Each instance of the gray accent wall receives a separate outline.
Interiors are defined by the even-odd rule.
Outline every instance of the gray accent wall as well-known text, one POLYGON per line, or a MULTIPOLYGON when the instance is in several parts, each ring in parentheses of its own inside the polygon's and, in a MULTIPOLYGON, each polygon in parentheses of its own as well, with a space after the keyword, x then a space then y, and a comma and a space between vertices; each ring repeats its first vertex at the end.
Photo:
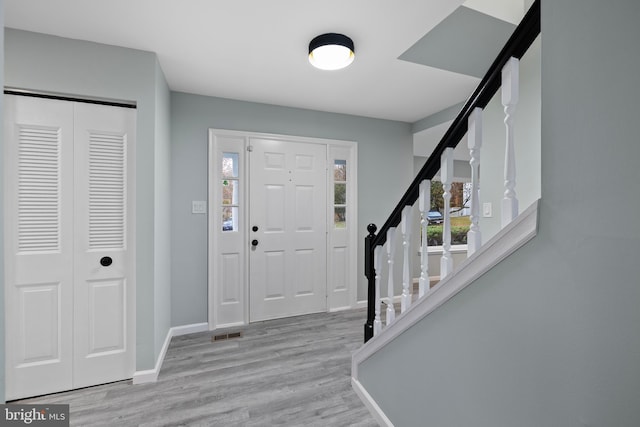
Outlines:
POLYGON ((538 236, 360 366, 360 381, 396 426, 432 425, 437 426, 564 426, 569 427, 602 426, 634 427, 640 425, 640 262, 640 226, 636 218, 640 205, 636 184, 640 182, 638 120, 640 58, 638 54, 640 3, 630 0, 542 0, 541 70, 542 96, 541 166, 542 170, 538 236))
MULTIPOLYGON (((540 197, 541 176, 541 121, 540 52, 541 43, 539 37, 520 61, 520 91, 519 100, 514 117, 514 141, 516 165, 516 196, 519 202, 519 211, 522 212, 540 197)), ((504 174, 506 135, 504 108, 501 102, 501 92, 499 91, 486 107, 483 114, 483 145, 481 151, 480 176, 480 203, 492 203, 492 217, 484 217, 481 210, 479 222, 483 241, 487 241, 501 229, 501 206, 504 195, 504 174)))
MULTIPOLYGON (((5 403, 5 322, 4 309, 5 305, 4 298, 5 275, 4 266, 4 171, 4 163, 0 159, 0 403, 5 403)), ((4 48, 0 48, 0 87, 4 87, 4 48)), ((0 0, 0 25, 4 28, 4 1, 0 0)), ((4 130, 0 134, 0 153, 4 153, 4 130)), ((0 97, 0 118, 4 118, 4 110, 3 101, 4 97, 0 97)), ((4 46, 4 32, 0 30, 0 46, 4 46)))
POLYGON ((167 215, 169 187, 167 178, 169 149, 168 110, 169 92, 157 62, 155 53, 123 48, 5 28, 5 84, 10 87, 88 97, 95 97, 135 101, 137 105, 136 177, 136 259, 136 322, 137 332, 136 369, 142 370, 153 369, 170 322, 168 264, 169 221, 167 215))
POLYGON ((465 6, 460 6, 438 24, 399 57, 398 59, 471 76, 482 78, 489 68, 492 62, 515 29, 515 25, 465 6))
POLYGON ((155 134, 154 169, 155 190, 154 199, 154 304, 154 320, 155 338, 154 351, 157 358, 167 336, 167 332, 171 326, 171 239, 170 230, 171 226, 170 163, 171 148, 170 129, 170 91, 163 72, 156 57, 155 62, 155 134))
POLYGON ((464 106, 465 102, 461 102, 424 118, 412 124, 412 132, 417 133, 421 131, 435 126, 455 119, 464 106))
POLYGON ((372 222, 381 226, 413 177, 413 155, 411 125, 406 123, 269 105, 182 93, 171 92, 171 194, 172 235, 171 240, 172 326, 207 322, 207 216, 191 214, 191 200, 207 200, 207 173, 208 129, 212 128, 355 141, 358 143, 358 252, 357 267, 359 300, 366 300, 366 284, 363 271, 363 244, 367 224, 372 222))

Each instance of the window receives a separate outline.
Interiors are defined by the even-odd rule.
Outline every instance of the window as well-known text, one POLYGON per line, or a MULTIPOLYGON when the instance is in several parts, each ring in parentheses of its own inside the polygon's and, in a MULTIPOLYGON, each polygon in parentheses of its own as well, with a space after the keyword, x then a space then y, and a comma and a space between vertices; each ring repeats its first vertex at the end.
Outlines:
MULTIPOLYGON (((451 225, 451 245, 467 245, 467 235, 470 225, 470 207, 471 183, 453 182, 451 188, 451 197, 449 210, 451 225)), ((444 205, 442 183, 433 179, 431 182, 431 194, 429 218, 429 223, 427 231, 429 246, 442 246, 442 241, 443 226, 442 221, 444 205)))
POLYGON ((346 228, 347 204, 346 205, 347 195, 347 160, 340 160, 336 159, 334 162, 333 174, 334 180, 334 227, 337 229, 342 229, 346 228))
POLYGON ((224 152, 222 160, 221 192, 222 196, 222 232, 231 232, 238 231, 239 201, 239 190, 240 186, 238 165, 239 161, 239 153, 230 153, 224 152))

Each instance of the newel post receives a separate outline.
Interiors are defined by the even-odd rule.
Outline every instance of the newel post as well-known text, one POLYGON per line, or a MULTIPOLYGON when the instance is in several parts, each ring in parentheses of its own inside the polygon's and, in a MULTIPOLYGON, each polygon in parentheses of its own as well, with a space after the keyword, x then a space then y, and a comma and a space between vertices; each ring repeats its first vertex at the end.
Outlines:
POLYGON ((373 245, 373 241, 376 236, 377 226, 372 223, 366 227, 369 233, 365 238, 365 258, 364 262, 365 274, 368 284, 367 307, 367 319, 364 328, 364 342, 366 342, 373 337, 374 333, 375 307, 376 300, 375 287, 374 249, 373 245))

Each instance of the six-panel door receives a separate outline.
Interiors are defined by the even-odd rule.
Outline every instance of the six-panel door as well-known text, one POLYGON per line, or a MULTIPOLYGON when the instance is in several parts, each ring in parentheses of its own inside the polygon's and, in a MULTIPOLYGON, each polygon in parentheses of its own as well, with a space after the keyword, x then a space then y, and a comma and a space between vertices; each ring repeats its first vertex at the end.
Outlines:
POLYGON ((269 139, 254 138, 249 141, 252 148, 250 155, 250 228, 248 232, 250 288, 250 321, 254 321, 326 311, 326 145, 269 139))

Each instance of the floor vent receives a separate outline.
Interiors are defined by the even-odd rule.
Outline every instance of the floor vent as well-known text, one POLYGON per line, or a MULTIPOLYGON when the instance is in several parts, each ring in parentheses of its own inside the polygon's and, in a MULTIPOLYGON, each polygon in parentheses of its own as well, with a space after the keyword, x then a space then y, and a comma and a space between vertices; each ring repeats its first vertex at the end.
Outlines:
POLYGON ((240 338, 242 337, 242 333, 243 332, 240 331, 236 332, 232 332, 224 334, 216 335, 215 334, 212 338, 212 342, 214 342, 231 339, 236 338, 240 338))

